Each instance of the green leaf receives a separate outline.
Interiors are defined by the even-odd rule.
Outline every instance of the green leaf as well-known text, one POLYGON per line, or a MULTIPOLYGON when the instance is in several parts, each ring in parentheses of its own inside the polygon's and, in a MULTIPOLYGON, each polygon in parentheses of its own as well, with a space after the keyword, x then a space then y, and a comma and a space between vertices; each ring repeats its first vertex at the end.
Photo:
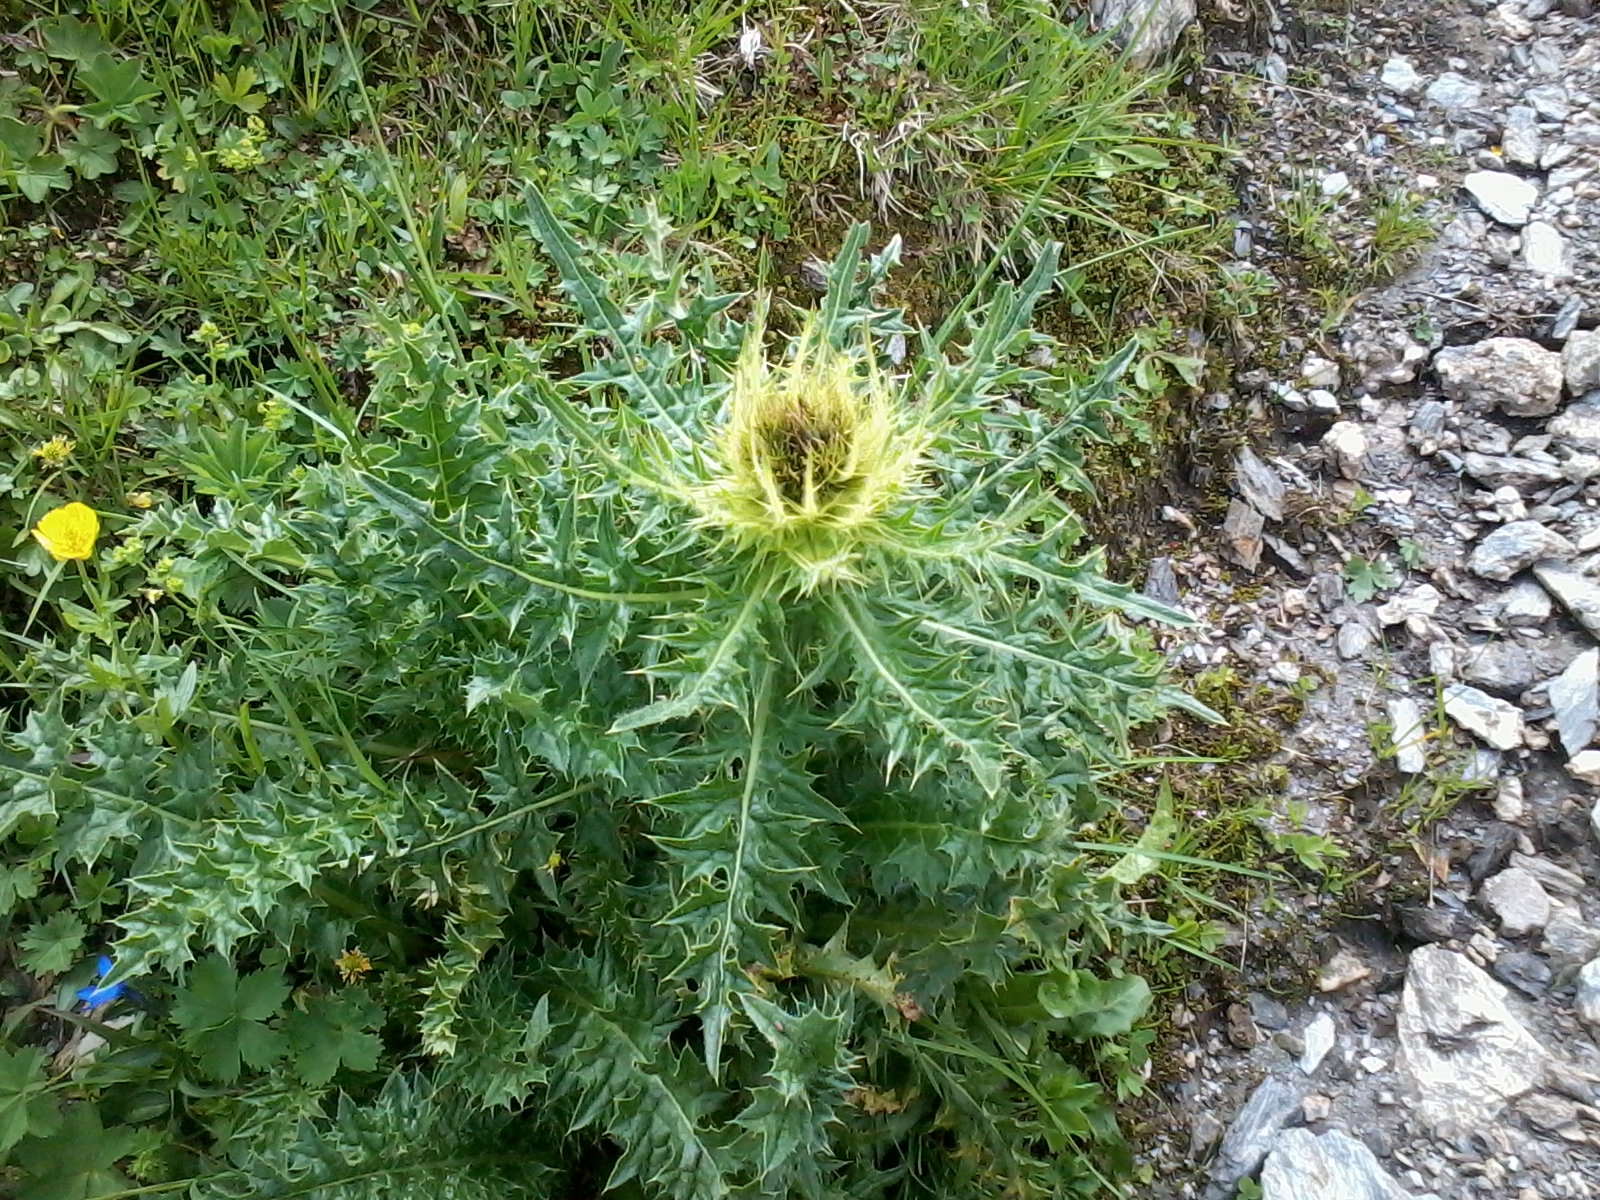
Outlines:
POLYGON ((572 1096, 578 1103, 571 1127, 577 1130, 598 1124, 624 1148, 606 1184, 608 1190, 634 1179, 677 1200, 720 1200, 731 1191, 726 1150, 709 1120, 723 1093, 714 1087, 702 1064, 670 1045, 674 1003, 663 1001, 649 979, 621 973, 602 960, 579 960, 571 970, 561 971, 561 985, 552 991, 552 1008, 559 1004, 571 1036, 551 1052, 552 1061, 568 1064, 556 1086, 558 1097, 572 1096))
POLYGON ((180 1042, 198 1056, 201 1068, 211 1077, 230 1083, 239 1077, 242 1064, 262 1070, 284 1052, 283 1035, 263 1022, 277 1013, 291 989, 278 972, 264 969, 239 978, 232 964, 220 956, 214 955, 194 965, 188 984, 180 989, 173 1010, 173 1020, 184 1031, 180 1042))
POLYGON ((546 1200, 562 1192, 554 1185, 541 1137, 531 1137, 528 1124, 514 1125, 508 1116, 487 1115, 461 1092, 437 1087, 425 1076, 397 1073, 389 1078, 379 1095, 362 1104, 341 1093, 333 1115, 264 1122, 265 1135, 234 1137, 231 1169, 200 1179, 187 1194, 195 1200, 265 1200, 269 1198, 312 1200, 546 1200))
POLYGON ((736 1120, 754 1142, 762 1186, 769 1194, 823 1196, 823 1170, 832 1164, 829 1131, 853 1081, 850 1073, 856 1059, 849 1047, 849 1025, 842 1012, 828 1013, 814 1007, 795 1014, 755 995, 740 997, 743 1008, 772 1051, 766 1082, 752 1089, 752 1100, 736 1120))
POLYGON ((581 251, 536 188, 529 188, 524 195, 531 224, 562 278, 562 286, 586 321, 599 333, 611 339, 618 347, 618 380, 643 403, 650 418, 680 450, 693 451, 696 443, 677 416, 675 398, 668 395, 660 372, 648 368, 653 362, 637 324, 627 319, 609 295, 606 285, 585 265, 581 251))
POLYGON ((42 148, 42 137, 37 127, 6 115, 0 115, 0 168, 7 168, 31 158, 42 148))
POLYGON ((987 795, 998 793, 1005 770, 1003 745, 994 735, 995 718, 970 701, 977 691, 973 683, 961 677, 956 659, 934 653, 910 640, 907 621, 892 627, 879 623, 859 598, 837 597, 832 605, 855 653, 857 694, 851 717, 876 723, 889 749, 889 767, 905 760, 915 779, 931 767, 949 767, 955 760, 964 763, 987 795))
POLYGON ((96 102, 85 106, 82 111, 103 126, 118 120, 128 121, 137 118, 139 105, 159 95, 161 90, 143 77, 137 59, 116 59, 109 54, 100 54, 79 65, 77 78, 96 98, 96 102))
POLYGON ((93 179, 113 173, 116 169, 121 142, 115 133, 91 124, 80 124, 71 140, 60 144, 61 155, 66 164, 82 179, 93 179))
POLYGON ((69 968, 79 955, 86 931, 86 925, 72 912, 62 910, 41 924, 32 925, 21 939, 21 962, 26 969, 36 975, 59 974, 69 968))
POLYGON ((30 864, 23 863, 12 865, 0 865, 0 917, 9 916, 14 910, 19 900, 30 899, 38 895, 43 878, 42 872, 30 864))
POLYGON ((1137 849, 1123 857, 1107 871, 1106 875, 1127 888, 1160 866, 1160 860, 1140 851, 1165 851, 1174 835, 1178 832, 1179 824, 1173 809, 1171 788, 1164 778, 1157 799, 1156 808, 1146 828, 1136 843, 1137 849))
POLYGON ((1399 585, 1401 578, 1386 558, 1382 556, 1371 560, 1358 556, 1354 556, 1346 562, 1343 570, 1350 598, 1357 603, 1365 603, 1380 591, 1390 589, 1399 585))
POLYGON ((341 1066, 354 1072, 375 1070, 382 1047, 381 1039, 369 1031, 380 1026, 384 1018, 384 1010, 371 1000, 364 988, 352 987, 334 995, 320 995, 309 998, 304 1009, 292 1010, 284 1024, 290 1053, 297 1072, 306 1083, 316 1086, 326 1084, 341 1066))
POLYGON ((16 1193, 18 1200, 91 1200, 127 1189, 128 1181, 114 1168, 117 1162, 133 1153, 141 1142, 137 1131, 121 1125, 103 1129, 97 1109, 92 1103, 82 1102, 70 1109, 57 1131, 47 1138, 27 1141, 16 1154, 26 1178, 16 1193))
POLYGON ((70 16, 63 16, 41 24, 40 30, 46 51, 51 57, 83 63, 101 55, 109 55, 113 48, 98 31, 70 16))
POLYGON ((6 1153, 26 1135, 43 1136, 57 1126, 58 1112, 48 1092, 49 1080, 45 1070, 45 1054, 36 1048, 29 1047, 15 1051, 0 1049, 0 1163, 4 1162, 6 1153))
POLYGON ((65 158, 57 154, 41 154, 16 164, 12 169, 12 178, 18 190, 33 203, 42 203, 51 190, 64 191, 71 187, 71 177, 66 168, 65 158))
POLYGON ((1127 1033, 1148 1008, 1151 998, 1150 988, 1144 979, 1136 975, 1125 975, 1117 979, 1101 980, 1085 969, 1055 974, 1038 987, 1038 1001, 1051 1017, 1067 1021, 1066 1032, 1074 1038, 1111 1037, 1127 1033))
POLYGON ((220 100, 250 114, 259 112, 269 101, 265 94, 251 94, 251 90, 259 80, 259 74, 250 66, 241 66, 231 81, 226 74, 219 72, 213 76, 212 89, 220 100))
POLYGON ((731 612, 724 609, 697 615, 689 632, 674 639, 686 652, 671 665, 653 669, 652 675, 677 677, 677 685, 672 696, 620 715, 612 724, 610 733, 617 734, 691 716, 715 705, 730 706, 738 701, 738 689, 735 685, 745 672, 745 653, 753 646, 756 657, 765 653, 758 634, 771 584, 771 575, 763 575, 758 581, 746 583, 747 593, 731 612))

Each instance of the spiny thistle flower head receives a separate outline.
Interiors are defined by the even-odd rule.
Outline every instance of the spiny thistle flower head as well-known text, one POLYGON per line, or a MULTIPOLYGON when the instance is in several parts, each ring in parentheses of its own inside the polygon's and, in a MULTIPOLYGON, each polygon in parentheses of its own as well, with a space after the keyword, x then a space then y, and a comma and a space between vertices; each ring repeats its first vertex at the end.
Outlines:
POLYGON ((795 338, 789 359, 776 367, 767 364, 759 326, 748 334, 734 376, 726 419, 714 442, 714 477, 694 495, 701 525, 720 530, 739 546, 786 558, 798 569, 800 590, 809 592, 832 581, 855 580, 860 551, 877 538, 890 509, 917 486, 930 432, 905 412, 869 353, 861 357, 831 345, 814 320, 795 338))

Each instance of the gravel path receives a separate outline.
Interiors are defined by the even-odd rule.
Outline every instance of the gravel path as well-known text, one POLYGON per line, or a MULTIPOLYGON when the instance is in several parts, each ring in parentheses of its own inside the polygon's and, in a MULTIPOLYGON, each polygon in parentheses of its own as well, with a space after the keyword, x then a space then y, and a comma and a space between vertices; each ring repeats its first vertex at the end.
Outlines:
POLYGON ((1229 931, 1249 1002, 1194 990, 1176 1017, 1188 1072, 1159 1093, 1166 1129, 1141 1148, 1154 1197, 1231 1197, 1243 1178, 1270 1200, 1600 1196, 1600 691, 1600 24, 1588 0, 1398 3, 1331 14, 1245 11, 1215 0, 1206 65, 1191 81, 1215 113, 1248 109, 1235 249, 1239 279, 1300 274, 1298 296, 1317 295, 1285 332, 1241 316, 1234 336, 1251 365, 1208 402, 1220 423, 1246 415, 1273 432, 1233 462, 1232 505, 1221 527, 1189 533, 1176 511, 1169 554, 1152 565, 1150 591, 1172 593, 1204 624, 1178 651, 1183 661, 1306 694, 1306 710, 1278 756, 1288 772, 1277 819, 1343 843, 1371 865, 1372 920, 1323 923, 1311 999, 1272 996, 1245 927, 1229 931), (1383 246, 1370 218, 1379 205, 1432 217, 1439 238, 1406 275, 1351 299, 1327 278, 1316 293, 1303 268, 1323 238, 1326 259, 1368 264, 1383 246))

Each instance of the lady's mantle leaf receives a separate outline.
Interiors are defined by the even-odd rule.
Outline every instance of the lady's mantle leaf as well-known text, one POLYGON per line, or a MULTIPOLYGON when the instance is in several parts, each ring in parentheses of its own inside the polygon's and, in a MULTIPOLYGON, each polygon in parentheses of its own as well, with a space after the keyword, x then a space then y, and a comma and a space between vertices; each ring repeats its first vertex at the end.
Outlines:
POLYGON ((21 939, 22 965, 35 975, 58 974, 66 970, 78 957, 86 931, 85 923, 69 911, 57 913, 44 922, 32 926, 21 939))
POLYGON ((283 1053, 284 1036, 263 1022, 277 1012, 291 990, 277 971, 261 970, 239 978, 230 962, 215 955, 195 965, 189 984, 180 991, 172 1014, 183 1032, 182 1043, 197 1055, 204 1072, 227 1083, 239 1078, 242 1063, 262 1069, 283 1053))
POLYGON ((306 1083, 317 1086, 327 1083, 342 1065, 350 1070, 367 1071, 375 1069, 383 1044, 376 1034, 367 1031, 379 1025, 384 1017, 383 1009, 371 1001, 364 988, 354 987, 336 995, 311 997, 304 1010, 293 1011, 284 1023, 296 1071, 306 1083))

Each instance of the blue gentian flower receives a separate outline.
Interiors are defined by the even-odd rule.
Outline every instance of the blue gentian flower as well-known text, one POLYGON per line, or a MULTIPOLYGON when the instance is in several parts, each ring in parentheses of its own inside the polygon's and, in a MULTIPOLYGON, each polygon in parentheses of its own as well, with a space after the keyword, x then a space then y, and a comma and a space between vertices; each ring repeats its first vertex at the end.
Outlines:
POLYGON ((90 1009, 96 1008, 122 998, 126 985, 122 982, 106 985, 98 982, 108 977, 113 969, 113 960, 108 956, 103 955, 98 958, 97 983, 81 989, 76 994, 90 1009))

